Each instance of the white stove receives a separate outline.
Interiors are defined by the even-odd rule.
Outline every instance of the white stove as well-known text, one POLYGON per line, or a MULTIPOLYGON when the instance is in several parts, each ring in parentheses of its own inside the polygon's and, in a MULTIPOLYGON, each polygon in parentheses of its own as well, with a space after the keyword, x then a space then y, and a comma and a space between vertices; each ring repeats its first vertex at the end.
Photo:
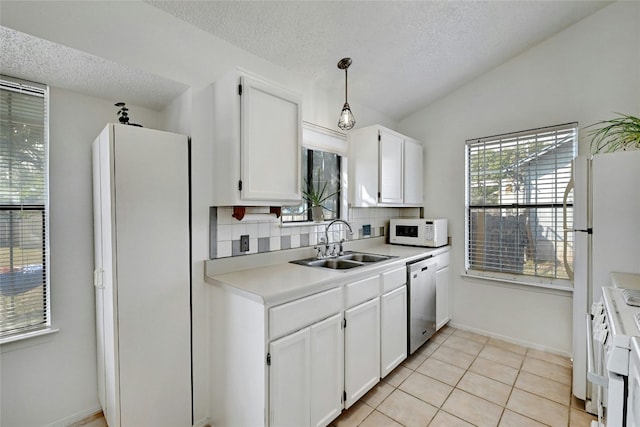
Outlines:
POLYGON ((634 349, 634 339, 640 336, 640 306, 628 304, 630 292, 625 289, 640 289, 640 275, 634 275, 618 273, 611 273, 611 283, 614 287, 602 287, 602 302, 595 304, 592 310, 592 330, 589 339, 591 358, 588 378, 596 388, 598 396, 598 411, 599 421, 591 424, 601 426, 606 419, 606 426, 635 427, 640 426, 632 421, 626 422, 629 418, 628 413, 634 402, 628 401, 629 393, 629 379, 632 357, 638 357, 634 349))
POLYGON ((625 302, 623 289, 617 288, 602 288, 603 300, 605 310, 609 326, 611 340, 611 348, 607 362, 607 370, 623 375, 628 375, 631 344, 631 339, 636 336, 640 336, 640 328, 636 321, 636 316, 640 315, 640 307, 629 305, 625 302))

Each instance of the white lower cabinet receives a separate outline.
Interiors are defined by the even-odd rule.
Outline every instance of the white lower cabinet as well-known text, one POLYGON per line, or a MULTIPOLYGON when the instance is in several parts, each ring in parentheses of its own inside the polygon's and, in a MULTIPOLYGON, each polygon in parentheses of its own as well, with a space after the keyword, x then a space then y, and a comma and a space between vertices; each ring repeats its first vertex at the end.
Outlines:
POLYGON ((310 416, 311 364, 311 336, 310 327, 302 330, 272 342, 269 347, 271 364, 270 371, 269 386, 270 402, 270 426, 303 426, 309 424, 310 416))
POLYGON ((435 277, 436 285, 436 330, 438 330, 448 323, 451 318, 450 311, 449 280, 449 254, 448 251, 435 257, 437 268, 435 277))
POLYGON ((344 380, 344 339, 342 329, 342 316, 338 314, 330 318, 311 326, 311 426, 326 426, 342 412, 342 399, 344 380))
POLYGON ((342 411, 343 355, 342 316, 337 314, 330 318, 274 341, 269 344, 270 366, 269 390, 270 398, 269 409, 271 426, 326 426, 342 411))
POLYGON ((213 286, 211 297, 213 330, 212 347, 212 425, 253 426, 306 426, 323 427, 329 425, 344 409, 349 408, 407 357, 407 302, 406 269, 404 262, 385 271, 361 276, 348 283, 336 283, 336 287, 271 307, 224 286, 213 286))
POLYGON ((380 297, 373 299, 346 310, 345 315, 346 324, 345 331, 345 389, 346 395, 345 408, 349 408, 380 380, 380 297))
POLYGON ((381 296, 381 313, 380 317, 381 341, 381 352, 380 377, 383 378, 387 375, 403 361, 407 356, 407 288, 405 285, 381 296))

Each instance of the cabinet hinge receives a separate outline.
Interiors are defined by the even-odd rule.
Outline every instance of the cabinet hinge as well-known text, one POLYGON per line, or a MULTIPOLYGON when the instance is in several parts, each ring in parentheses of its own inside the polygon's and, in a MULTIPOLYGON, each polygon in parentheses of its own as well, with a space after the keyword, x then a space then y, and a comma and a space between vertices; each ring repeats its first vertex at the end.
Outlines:
POLYGON ((267 355, 266 362, 268 367, 269 366, 271 365, 271 356, 269 352, 267 355))
POLYGON ((241 96, 242 94, 242 84, 239 84, 238 87, 238 95, 241 96))
POLYGON ((238 190, 241 191, 242 191, 242 180, 239 180, 238 183, 238 190))
POLYGON ((347 321, 345 317, 343 320, 343 329, 346 329, 347 325, 347 321))
POLYGON ((379 132, 378 136, 378 140, 380 143, 381 139, 381 135, 379 132))
POLYGON ((346 402, 347 398, 347 396, 346 391, 343 391, 342 402, 346 402))

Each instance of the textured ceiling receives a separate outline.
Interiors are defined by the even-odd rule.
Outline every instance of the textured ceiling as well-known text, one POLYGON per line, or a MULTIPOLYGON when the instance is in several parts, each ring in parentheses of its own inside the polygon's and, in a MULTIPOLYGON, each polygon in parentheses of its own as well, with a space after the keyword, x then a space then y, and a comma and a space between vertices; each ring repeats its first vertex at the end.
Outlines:
POLYGON ((155 110, 160 110, 185 91, 187 86, 132 67, 117 63, 74 49, 0 26, 0 73, 32 81, 39 82, 93 96, 119 101, 123 101, 155 110))
POLYGON ((344 73, 335 66, 342 57, 350 57, 354 60, 349 70, 349 100, 360 102, 393 118, 400 119, 598 10, 609 3, 592 1, 254 1, 148 1, 146 2, 243 49, 311 79, 322 87, 332 90, 344 88, 344 73))
MULTIPOLYGON (((112 2, 44 2, 42 8, 49 10, 57 4, 71 15, 75 28, 82 28, 83 15, 94 22, 96 17, 87 15, 112 6, 115 18, 133 9, 150 20, 156 19, 164 25, 187 23, 298 75, 321 87, 340 93, 344 90, 344 73, 335 66, 340 58, 349 56, 354 60, 349 70, 349 102, 365 105, 398 120, 448 93, 605 6, 610 2, 596 1, 255 1, 184 1, 112 2)), ((108 99, 118 100, 159 110, 187 89, 187 85, 153 74, 157 63, 142 69, 130 66, 133 62, 119 63, 103 58, 114 58, 114 46, 99 40, 92 44, 85 43, 92 38, 86 31, 76 34, 59 27, 44 26, 53 34, 52 40, 64 39, 67 45, 82 48, 75 49, 5 27, 0 27, 0 72, 108 99)), ((155 28, 141 21, 138 49, 144 49, 151 33, 143 29, 155 28)), ((204 38, 193 44, 202 49, 204 38)), ((32 34, 39 34, 40 27, 32 27, 32 34)), ((0 0, 3 6, 13 3, 0 0)), ((199 50, 192 55, 204 55, 199 50)))

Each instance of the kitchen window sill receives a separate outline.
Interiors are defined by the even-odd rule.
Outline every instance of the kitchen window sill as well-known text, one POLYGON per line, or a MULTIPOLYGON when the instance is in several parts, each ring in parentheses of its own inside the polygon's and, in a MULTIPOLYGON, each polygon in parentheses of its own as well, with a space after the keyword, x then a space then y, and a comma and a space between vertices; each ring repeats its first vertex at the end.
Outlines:
POLYGON ((325 226, 331 222, 333 220, 325 220, 327 221, 317 222, 313 221, 297 222, 281 222, 280 227, 283 228, 297 228, 301 227, 320 226, 325 226))
POLYGON ((29 347, 41 343, 35 339, 57 333, 61 330, 49 327, 21 334, 19 334, 0 339, 0 353, 3 353, 20 349, 25 347, 29 347))
POLYGON ((514 275, 501 277, 492 275, 487 275, 482 272, 474 270, 467 270, 461 273, 461 277, 472 280, 481 280, 491 285, 507 287, 515 289, 524 289, 543 292, 549 292, 556 294, 563 293, 561 294, 573 293, 574 288, 569 280, 556 279, 551 283, 540 281, 543 279, 533 279, 527 280, 527 278, 514 275))

